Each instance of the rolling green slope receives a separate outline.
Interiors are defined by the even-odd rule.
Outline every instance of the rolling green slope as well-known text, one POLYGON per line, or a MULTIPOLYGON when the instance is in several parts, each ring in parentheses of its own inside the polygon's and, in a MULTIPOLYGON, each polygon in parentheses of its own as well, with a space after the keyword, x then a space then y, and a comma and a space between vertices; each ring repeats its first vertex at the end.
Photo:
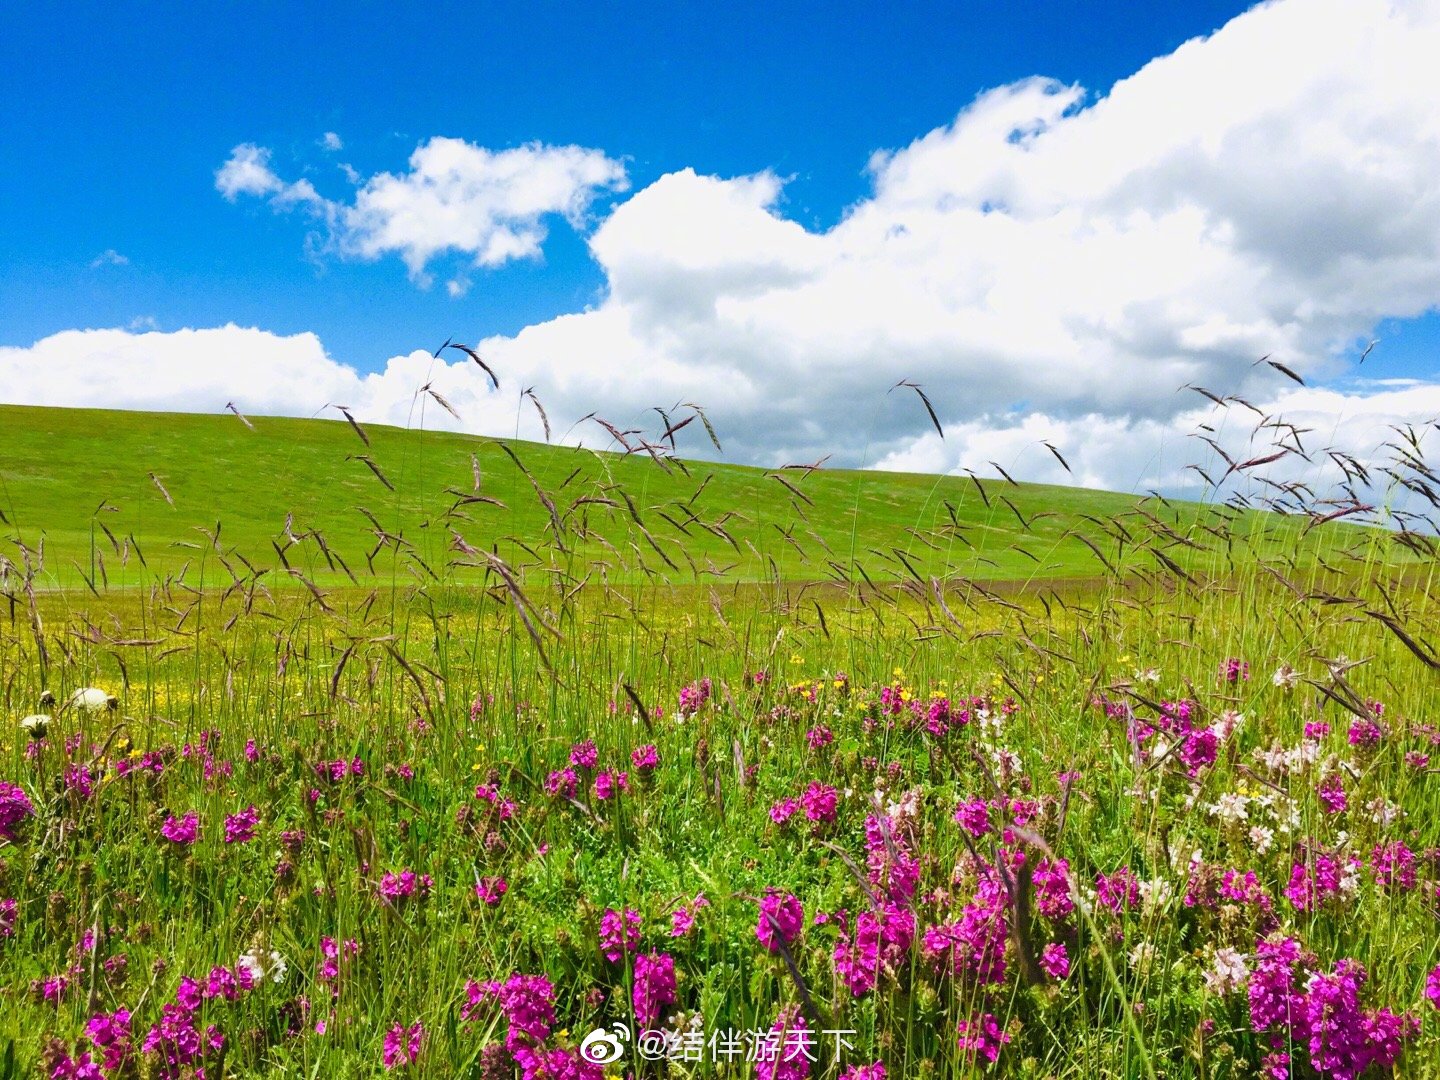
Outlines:
MULTIPOLYGON (((0 406, 0 553, 22 574, 28 557, 38 586, 127 587, 171 576, 213 583, 267 569, 267 582, 295 581, 292 571, 315 583, 463 576, 491 550, 519 570, 624 581, 892 580, 954 574, 995 581, 1093 576, 1105 570, 1097 553, 1072 534, 1083 533, 1113 563, 1156 568, 1156 557, 1138 558, 1139 532, 1184 567, 1218 570, 1225 546, 1199 527, 1215 511, 1104 492, 963 478, 835 470, 765 470, 702 462, 658 462, 649 457, 371 425, 362 436, 344 421, 252 417, 253 428, 231 415, 170 414, 0 406)), ((1249 541, 1249 551, 1295 551, 1303 521, 1245 513, 1224 526, 1228 536, 1249 541)), ((1325 529, 1312 532, 1311 546, 1359 531, 1325 529)))

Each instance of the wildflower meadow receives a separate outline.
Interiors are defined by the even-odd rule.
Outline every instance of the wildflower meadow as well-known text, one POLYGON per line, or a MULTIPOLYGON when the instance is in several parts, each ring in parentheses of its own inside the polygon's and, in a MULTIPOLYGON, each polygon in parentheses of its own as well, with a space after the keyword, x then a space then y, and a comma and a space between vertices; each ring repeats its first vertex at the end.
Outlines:
MULTIPOLYGON (((1440 1077, 1440 658, 1435 650, 1434 534, 1367 504, 1363 515, 1274 493, 1245 468, 1203 505, 1149 496, 1099 514, 1005 479, 934 481, 914 513, 855 543, 858 484, 890 481, 802 468, 749 474, 770 503, 714 494, 738 475, 678 457, 662 437, 615 456, 311 422, 343 450, 301 468, 339 496, 353 541, 266 472, 250 500, 219 504, 202 478, 95 443, 89 468, 134 476, 133 494, 72 523, 50 518, 33 470, 5 471, 0 642, 0 1077, 400 1076, 543 1080, 724 1075, 772 1080, 961 1077, 1440 1077)), ((223 436, 268 446, 264 419, 206 418, 223 436)), ((1393 473, 1429 488, 1419 452, 1393 473)))

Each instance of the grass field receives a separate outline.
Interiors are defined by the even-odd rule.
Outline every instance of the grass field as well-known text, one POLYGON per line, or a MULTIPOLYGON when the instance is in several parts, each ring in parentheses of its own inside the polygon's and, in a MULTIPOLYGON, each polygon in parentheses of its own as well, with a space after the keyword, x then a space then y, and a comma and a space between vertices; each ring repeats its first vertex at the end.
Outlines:
POLYGON ((778 1078, 1440 1076, 1440 683, 1432 559, 1413 536, 1248 511, 984 480, 732 467, 512 443, 409 432, 328 422, 78 412, 2 407, 0 581, 0 950, 0 1076, 369 1076, 577 1078, 727 1075, 778 1078), (114 709, 66 704, 82 686, 115 694, 114 709))

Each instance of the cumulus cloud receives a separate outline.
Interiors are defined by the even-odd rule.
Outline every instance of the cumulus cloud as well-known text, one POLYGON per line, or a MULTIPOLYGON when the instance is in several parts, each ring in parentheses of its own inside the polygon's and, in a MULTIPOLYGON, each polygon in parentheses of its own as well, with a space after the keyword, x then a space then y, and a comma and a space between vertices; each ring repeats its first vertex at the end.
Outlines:
POLYGON ((458 409, 470 430, 515 429, 515 398, 493 393, 466 370, 471 361, 448 363, 423 350, 390 358, 379 372, 363 373, 330 357, 314 333, 284 335, 232 325, 168 332, 115 329, 69 330, 44 338, 28 347, 0 347, 0 380, 8 404, 113 408, 219 413, 229 401, 246 413, 296 416, 339 415, 326 407, 345 404, 362 420, 396 425, 456 428, 463 426, 418 392, 428 382, 458 409))
POLYGON ((319 145, 327 151, 336 152, 344 148, 344 144, 340 136, 335 132, 327 130, 319 141, 319 145))
MULTIPOLYGON (((1184 487, 1210 448, 1191 436, 1200 422, 1233 454, 1257 437, 1245 406, 1215 409, 1186 383, 1237 396, 1306 428, 1304 446, 1373 447, 1387 423, 1422 423, 1440 411, 1436 378, 1400 385, 1339 381, 1379 320, 1419 316, 1440 304, 1440 7, 1380 0, 1287 0, 1262 5, 1147 65, 1100 96, 1038 76, 984 92, 946 125, 869 159, 872 190, 829 229, 810 230, 783 216, 784 182, 768 170, 733 178, 672 171, 620 202, 587 238, 608 287, 596 306, 479 343, 503 383, 493 394, 476 366, 413 353, 368 376, 328 357, 314 337, 281 338, 231 327, 184 334, 217 334, 213 356, 245 357, 233 364, 176 359, 196 344, 182 335, 58 336, 0 358, 54 386, 98 363, 130 374, 66 393, 87 403, 216 408, 231 398, 255 411, 306 411, 339 399, 364 419, 405 422, 418 385, 432 377, 472 431, 512 433, 520 388, 534 385, 559 427, 592 411, 629 427, 652 407, 697 400, 714 417, 730 458, 772 466, 832 454, 833 464, 987 471, 992 460, 1023 477, 1127 489, 1184 487), (912 393, 885 393, 902 377, 923 384, 947 434, 941 441, 912 393), (133 376, 160 355, 183 394, 133 376), (1321 387, 1299 389, 1257 358, 1267 354, 1321 387), (1068 474, 1043 445, 1059 446, 1074 471, 1068 474)), ((624 189, 624 169, 601 151, 533 145, 500 152, 438 137, 418 146, 406 171, 363 179, 348 203, 323 200, 307 182, 282 180, 264 147, 240 145, 215 177, 222 196, 258 198, 322 217, 336 251, 370 259, 397 255, 419 281, 448 252, 480 268, 538 254, 552 215, 582 226, 599 193, 624 189)), ((446 277, 453 296, 469 286, 464 266, 446 277)))
POLYGON ((428 286, 427 264, 445 252, 469 256, 476 267, 496 267, 512 260, 538 257, 547 234, 546 219, 557 215, 579 228, 597 194, 626 189, 624 166, 597 150, 535 143, 497 152, 456 138, 434 137, 421 144, 410 156, 408 171, 398 174, 383 172, 361 182, 350 204, 323 199, 307 179, 287 183, 271 168, 272 151, 253 144, 238 145, 216 175, 216 188, 230 201, 243 194, 267 199, 278 211, 306 205, 328 221, 333 247, 341 253, 371 260, 391 253, 401 257, 414 279, 428 286))
MULTIPOLYGON (((1440 303, 1440 71, 1440 10, 1373 0, 1310 0, 1263 5, 1141 69, 1095 101, 1081 88, 1035 77, 983 93, 950 124, 869 161, 874 190, 831 229, 814 233, 781 216, 781 183, 767 173, 727 180, 683 171, 664 176, 620 205, 590 240, 610 290, 600 306, 485 344, 504 369, 543 373, 577 405, 623 410, 696 394, 728 423, 731 447, 746 459, 772 464, 838 451, 836 461, 890 460, 909 451, 928 423, 914 399, 883 394, 900 377, 922 382, 947 426, 1066 423, 1073 438, 1171 429, 1196 398, 1176 391, 1189 382, 1259 400, 1275 397, 1285 379, 1253 360, 1265 354, 1316 381, 1343 374, 1346 352, 1382 318, 1418 316, 1440 303)), ((925 459, 932 469, 977 466, 959 437, 925 459)), ((1124 453, 1088 479, 1130 485, 1133 459, 1124 453)))

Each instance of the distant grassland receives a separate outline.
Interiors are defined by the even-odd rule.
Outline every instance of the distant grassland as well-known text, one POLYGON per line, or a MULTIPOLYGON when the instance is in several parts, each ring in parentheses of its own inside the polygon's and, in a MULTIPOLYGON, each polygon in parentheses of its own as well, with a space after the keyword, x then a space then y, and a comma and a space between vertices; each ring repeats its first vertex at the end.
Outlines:
POLYGON ((991 582, 1087 578, 1118 570, 1167 571, 1165 559, 1189 571, 1219 576, 1259 556, 1282 555, 1293 568, 1352 549, 1360 558, 1373 558, 1368 531, 1337 524, 1307 531, 1308 519, 1066 487, 868 471, 787 468, 775 470, 376 426, 357 431, 344 421, 255 417, 248 426, 232 415, 172 414, 0 406, 0 508, 6 555, 22 572, 25 553, 43 564, 36 586, 131 587, 166 579, 223 584, 261 570, 268 585, 370 580, 435 581, 493 551, 531 582, 539 573, 610 583, 877 582, 962 577, 991 582))

